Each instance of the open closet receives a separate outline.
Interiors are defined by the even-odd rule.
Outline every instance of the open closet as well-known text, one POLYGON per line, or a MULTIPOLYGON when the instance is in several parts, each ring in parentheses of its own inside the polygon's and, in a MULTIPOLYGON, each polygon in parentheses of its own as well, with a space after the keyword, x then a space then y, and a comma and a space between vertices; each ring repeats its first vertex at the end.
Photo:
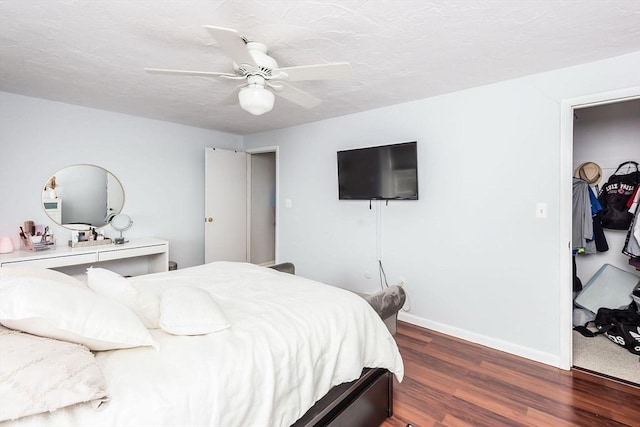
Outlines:
MULTIPOLYGON (((624 174, 635 170, 633 164, 627 164, 616 171, 621 164, 630 161, 640 163, 640 99, 635 99, 574 109, 573 142, 573 169, 576 174, 582 165, 582 179, 590 189, 597 196, 613 174, 624 174)), ((622 281, 633 283, 640 281, 640 270, 629 262, 631 257, 622 252, 629 229, 618 229, 602 228, 604 243, 598 241, 598 249, 594 247, 584 253, 577 253, 575 240, 574 245, 575 276, 580 280, 576 286, 574 277, 575 302, 586 302, 585 293, 579 291, 607 277, 618 283, 622 281)), ((586 337, 573 330, 573 367, 593 372, 632 383, 640 384, 640 371, 639 356, 612 342, 605 336, 586 337)), ((586 313, 574 310, 574 326, 587 320, 586 313)), ((614 291, 602 289, 603 300, 614 291)), ((597 293, 592 293, 590 303, 597 304, 597 293)), ((574 178, 574 192, 576 183, 574 178)), ((574 213, 574 227, 576 222, 574 213)))

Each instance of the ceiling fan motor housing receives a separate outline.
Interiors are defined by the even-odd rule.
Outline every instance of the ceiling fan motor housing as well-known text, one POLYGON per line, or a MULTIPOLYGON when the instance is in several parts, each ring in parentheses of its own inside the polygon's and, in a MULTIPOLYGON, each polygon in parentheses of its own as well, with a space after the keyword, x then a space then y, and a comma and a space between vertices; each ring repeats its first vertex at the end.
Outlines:
POLYGON ((256 70, 252 64, 238 64, 234 63, 234 68, 239 74, 245 76, 257 73, 267 76, 272 76, 272 70, 279 68, 276 60, 267 54, 268 49, 266 45, 258 42, 247 42, 247 47, 252 58, 258 68, 256 70))

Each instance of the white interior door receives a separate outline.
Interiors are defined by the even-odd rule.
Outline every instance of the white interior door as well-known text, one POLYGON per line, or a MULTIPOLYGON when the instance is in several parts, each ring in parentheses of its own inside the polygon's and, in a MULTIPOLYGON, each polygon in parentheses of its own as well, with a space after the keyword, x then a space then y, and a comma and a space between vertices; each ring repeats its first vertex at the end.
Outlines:
POLYGON ((213 148, 205 148, 205 262, 220 261, 247 261, 247 153, 213 148))

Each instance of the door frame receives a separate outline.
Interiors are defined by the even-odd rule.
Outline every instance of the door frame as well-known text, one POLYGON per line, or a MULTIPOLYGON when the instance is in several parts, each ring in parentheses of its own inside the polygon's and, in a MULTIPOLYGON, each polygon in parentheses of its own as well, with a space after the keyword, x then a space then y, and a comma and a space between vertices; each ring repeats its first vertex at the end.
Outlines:
POLYGON ((640 86, 635 86, 618 90, 599 93, 573 98, 564 99, 561 103, 560 140, 560 198, 559 215, 560 219, 559 248, 560 257, 559 298, 560 303, 559 318, 560 331, 559 360, 559 367, 566 370, 570 370, 573 364, 573 341, 572 336, 573 324, 572 319, 573 311, 572 304, 573 298, 572 285, 572 253, 571 248, 572 212, 573 140, 574 110, 576 109, 620 102, 640 98, 640 86))
POLYGON ((274 153, 275 155, 275 235, 274 262, 276 263, 280 262, 279 249, 279 237, 278 228, 280 223, 279 218, 280 213, 279 204, 279 146, 266 146, 243 150, 248 155, 247 160, 247 230, 246 234, 247 238, 246 244, 247 248, 247 260, 251 259, 251 181, 251 154, 274 153))

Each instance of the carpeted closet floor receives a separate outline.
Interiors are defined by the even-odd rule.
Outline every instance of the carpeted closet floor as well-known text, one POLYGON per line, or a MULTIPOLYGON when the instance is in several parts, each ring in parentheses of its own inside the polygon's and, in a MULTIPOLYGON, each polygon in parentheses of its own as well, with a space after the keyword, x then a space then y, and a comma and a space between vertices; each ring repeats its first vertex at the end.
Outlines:
POLYGON ((601 335, 591 338, 585 337, 573 330, 573 365, 577 367, 600 373, 612 377, 617 378, 637 384, 640 388, 640 356, 633 354, 624 348, 615 344, 603 335, 601 335))

